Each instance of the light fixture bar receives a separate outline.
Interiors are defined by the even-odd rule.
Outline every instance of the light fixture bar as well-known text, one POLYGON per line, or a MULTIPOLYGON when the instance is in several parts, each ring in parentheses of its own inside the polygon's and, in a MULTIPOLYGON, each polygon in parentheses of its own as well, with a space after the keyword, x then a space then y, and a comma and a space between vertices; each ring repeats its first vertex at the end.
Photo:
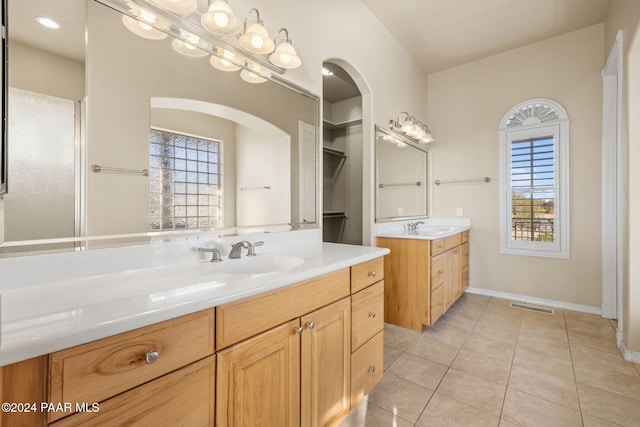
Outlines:
MULTIPOLYGON (((184 36, 185 32, 198 36, 203 41, 205 46, 197 46, 201 49, 221 59, 226 60, 218 48, 226 50, 234 54, 247 59, 243 64, 236 64, 242 68, 256 74, 254 69, 249 68, 249 63, 255 63, 273 73, 282 75, 287 70, 270 63, 266 58, 253 54, 241 48, 234 40, 221 38, 205 30, 200 24, 202 13, 197 10, 186 16, 180 16, 172 13, 160 7, 151 1, 147 0, 95 0, 100 3, 131 17, 136 18, 132 13, 132 6, 140 7, 160 17, 169 24, 169 28, 161 30, 189 44, 189 39, 184 36)), ((266 78, 270 78, 269 74, 264 76, 266 78)))

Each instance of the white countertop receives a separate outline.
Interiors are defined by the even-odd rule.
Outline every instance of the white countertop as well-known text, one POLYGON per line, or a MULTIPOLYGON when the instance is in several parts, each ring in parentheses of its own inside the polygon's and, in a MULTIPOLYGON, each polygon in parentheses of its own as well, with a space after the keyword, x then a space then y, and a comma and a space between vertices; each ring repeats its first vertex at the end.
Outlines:
POLYGON ((470 229, 470 220, 461 218, 449 219, 445 218, 431 219, 419 219, 411 221, 392 222, 376 224, 376 237, 396 238, 407 239, 435 240, 447 237, 470 229), (409 230, 406 224, 421 222, 415 230, 409 230))
POLYGON ((316 242, 304 242, 277 248, 269 252, 256 249, 258 256, 294 256, 305 260, 302 264, 288 271, 251 276, 216 273, 217 264, 202 259, 179 263, 113 272, 49 283, 39 283, 28 286, 2 288, 0 366, 103 338, 208 308, 328 273, 382 256, 389 252, 387 249, 316 242))

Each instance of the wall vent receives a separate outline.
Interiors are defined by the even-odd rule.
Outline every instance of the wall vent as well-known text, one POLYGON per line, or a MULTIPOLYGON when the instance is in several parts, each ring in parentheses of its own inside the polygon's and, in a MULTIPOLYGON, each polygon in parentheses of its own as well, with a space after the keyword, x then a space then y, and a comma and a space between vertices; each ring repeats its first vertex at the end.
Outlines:
POLYGON ((555 310, 544 307, 540 307, 523 303, 511 302, 510 305, 511 308, 515 308, 520 309, 536 312, 548 314, 553 315, 555 310))

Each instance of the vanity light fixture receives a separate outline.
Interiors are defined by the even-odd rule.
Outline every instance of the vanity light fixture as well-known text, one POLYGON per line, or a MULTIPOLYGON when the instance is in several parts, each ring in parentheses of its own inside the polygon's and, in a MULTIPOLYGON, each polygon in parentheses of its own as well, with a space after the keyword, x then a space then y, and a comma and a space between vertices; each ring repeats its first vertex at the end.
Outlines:
POLYGON ((255 63, 247 62, 248 69, 243 69, 240 73, 240 77, 246 82, 254 84, 258 84, 266 82, 267 78, 271 77, 271 73, 265 68, 255 63))
POLYGON ((189 14, 193 12, 197 9, 198 0, 151 0, 159 6, 171 12, 181 15, 185 15, 189 14))
POLYGON ((291 43, 291 39, 286 28, 282 28, 275 34, 274 40, 277 45, 274 52, 269 57, 269 61, 273 64, 286 69, 291 69, 299 67, 301 64, 301 59, 300 59, 291 43), (280 44, 277 44, 278 36, 284 32, 284 36, 280 44))
POLYGON ((214 0, 209 6, 207 12, 204 13, 201 18, 201 24, 204 29, 214 34, 225 36, 238 34, 241 29, 240 22, 230 6, 225 0, 214 0))
POLYGON ((52 29, 58 29, 60 28, 60 24, 54 20, 50 18, 41 16, 39 16, 34 19, 39 23, 39 24, 45 27, 52 29))
POLYGON ((209 55, 206 51, 202 49, 204 42, 200 38, 200 37, 187 31, 181 30, 180 34, 182 38, 178 39, 177 38, 172 41, 172 46, 174 50, 183 55, 190 57, 203 57, 209 55))
POLYGON ((423 124, 408 113, 406 112, 401 112, 396 118, 395 120, 390 120, 389 125, 391 130, 398 131, 418 142, 425 143, 429 143, 435 141, 427 126, 423 124))
POLYGON ((219 48, 217 50, 219 56, 212 55, 210 58, 210 62, 212 66, 219 70, 224 71, 231 72, 239 70, 241 68, 239 64, 244 64, 244 59, 233 53, 225 49, 219 48))
POLYGON ((169 29, 170 25, 159 18, 154 13, 136 6, 131 9, 132 14, 135 18, 125 15, 122 16, 122 21, 126 28, 135 34, 141 37, 152 40, 161 40, 167 38, 168 34, 160 29, 169 29))
POLYGON ((249 52, 259 54, 266 54, 270 53, 274 50, 275 46, 274 42, 270 39, 266 29, 263 25, 263 20, 260 18, 259 11, 255 8, 250 9, 245 18, 244 25, 244 31, 242 35, 239 39, 239 43, 242 48, 249 52), (247 24, 253 12, 255 12, 254 22, 247 26, 247 24))

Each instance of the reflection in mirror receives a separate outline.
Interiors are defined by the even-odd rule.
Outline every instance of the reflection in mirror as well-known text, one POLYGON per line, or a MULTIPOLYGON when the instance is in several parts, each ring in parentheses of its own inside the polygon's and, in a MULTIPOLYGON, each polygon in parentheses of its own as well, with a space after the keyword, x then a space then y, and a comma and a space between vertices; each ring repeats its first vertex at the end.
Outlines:
POLYGON ((421 217, 427 217, 427 152, 425 148, 405 138, 402 134, 376 127, 376 222, 382 222, 421 217))
POLYGON ((318 98, 281 81, 270 81, 256 86, 242 81, 238 74, 215 70, 208 56, 184 56, 172 47, 171 36, 163 40, 148 40, 135 35, 124 26, 121 14, 93 0, 63 0, 54 3, 47 0, 8 0, 9 38, 9 172, 12 183, 23 182, 25 188, 13 187, 5 199, 5 243, 0 246, 0 253, 40 249, 73 249, 79 236, 142 236, 126 243, 145 241, 156 232, 194 232, 249 227, 253 230, 297 228, 303 224, 317 225, 317 146, 318 98), (58 33, 38 27, 33 17, 44 15, 58 17, 63 24, 58 33), (36 240, 40 246, 26 246, 36 240))

